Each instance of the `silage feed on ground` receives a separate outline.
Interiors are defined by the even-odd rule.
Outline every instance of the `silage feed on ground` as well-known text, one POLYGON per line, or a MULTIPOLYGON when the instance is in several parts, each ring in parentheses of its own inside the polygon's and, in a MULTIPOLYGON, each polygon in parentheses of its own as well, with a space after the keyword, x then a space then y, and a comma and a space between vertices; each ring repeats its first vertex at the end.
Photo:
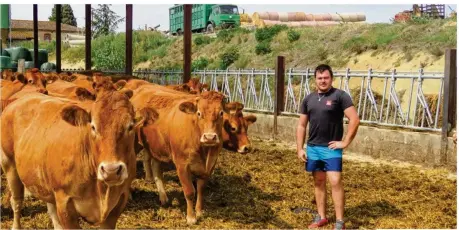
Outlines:
MULTIPOLYGON (((246 155, 225 151, 221 153, 215 170, 206 188, 204 201, 205 215, 192 228, 233 229, 264 228, 306 228, 312 219, 315 208, 314 202, 313 183, 311 176, 304 171, 304 165, 298 161, 295 151, 271 142, 257 140, 252 142, 256 149, 251 153, 246 155)), ((346 227, 350 229, 363 228, 456 228, 456 178, 447 179, 445 171, 439 170, 426 173, 415 167, 397 167, 385 164, 350 161, 344 157, 345 213, 346 227)), ((137 177, 133 184, 133 200, 129 201, 125 210, 118 221, 117 228, 188 228, 185 218, 186 204, 175 170, 169 165, 164 175, 166 192, 171 202, 166 207, 161 206, 154 182, 145 182, 142 164, 139 159, 137 177)), ((45 203, 28 197, 24 203, 22 222, 22 228, 44 229, 54 228, 47 212, 45 203)), ((5 198, 7 182, 2 174, 2 186, 1 229, 11 228, 14 214, 5 198)), ((323 228, 333 228, 334 214, 329 184, 327 184, 327 213, 331 223, 323 228)), ((81 220, 82 228, 97 228, 86 223, 81 220)))

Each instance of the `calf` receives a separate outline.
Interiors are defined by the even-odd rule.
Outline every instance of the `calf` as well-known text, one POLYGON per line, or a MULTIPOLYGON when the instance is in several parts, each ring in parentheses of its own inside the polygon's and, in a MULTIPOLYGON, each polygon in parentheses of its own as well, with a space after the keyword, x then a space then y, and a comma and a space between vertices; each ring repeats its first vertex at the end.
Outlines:
POLYGON ((248 126, 256 122, 256 116, 250 115, 244 117, 242 112, 243 104, 236 102, 231 102, 226 105, 228 111, 230 112, 224 114, 223 137, 223 142, 225 149, 236 151, 240 153, 247 153, 251 151, 251 143, 248 137, 248 126))

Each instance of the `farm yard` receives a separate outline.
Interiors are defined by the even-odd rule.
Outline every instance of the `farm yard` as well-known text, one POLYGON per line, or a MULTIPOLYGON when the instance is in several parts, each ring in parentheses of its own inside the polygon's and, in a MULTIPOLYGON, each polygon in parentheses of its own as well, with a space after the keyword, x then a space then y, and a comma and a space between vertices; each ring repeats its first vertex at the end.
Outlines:
MULTIPOLYGON (((220 153, 216 168, 206 188, 204 199, 205 214, 196 225, 188 226, 185 221, 186 203, 178 178, 173 166, 165 165, 165 187, 171 203, 163 208, 160 204, 158 194, 154 182, 146 182, 140 155, 137 164, 137 176, 132 185, 134 189, 133 196, 117 223, 117 228, 244 228, 306 228, 312 219, 314 207, 313 184, 312 179, 304 170, 304 165, 298 161, 294 148, 282 143, 252 138, 254 149, 251 153, 245 155, 224 150, 220 153)), ((399 166, 382 162, 367 162, 344 156, 344 181, 346 196, 345 216, 347 228, 443 228, 452 229, 456 228, 456 177, 451 175, 448 171, 439 169, 423 169, 413 166, 399 166)), ((45 203, 28 197, 24 203, 22 222, 22 228, 44 229, 53 228, 45 203)), ((12 226, 13 214, 9 204, 5 199, 7 184, 3 174, 1 182, 2 205, 1 210, 1 228, 6 229, 12 226)), ((329 193, 327 214, 333 219, 333 207, 329 193)), ((83 228, 98 228, 80 220, 83 228)), ((331 223, 325 228, 332 228, 331 223)))

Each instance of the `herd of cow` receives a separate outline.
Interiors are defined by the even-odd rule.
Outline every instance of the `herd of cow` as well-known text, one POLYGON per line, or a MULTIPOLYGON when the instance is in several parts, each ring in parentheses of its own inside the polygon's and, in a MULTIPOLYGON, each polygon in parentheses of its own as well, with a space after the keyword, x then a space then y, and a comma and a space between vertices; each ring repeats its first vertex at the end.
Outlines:
POLYGON ((203 213, 203 190, 216 165, 217 159, 223 147, 242 153, 250 152, 250 142, 247 136, 247 127, 256 121, 256 116, 242 116, 243 105, 237 102, 227 103, 225 95, 215 91, 210 91, 196 79, 189 80, 188 84, 164 86, 153 84, 130 76, 116 77, 104 76, 96 72, 89 72, 81 74, 63 73, 42 73, 37 69, 31 69, 22 74, 3 70, 1 82, 1 141, 0 152, 2 171, 6 176, 11 194, 10 202, 14 215, 13 228, 21 228, 20 222, 25 190, 37 198, 47 203, 48 212, 55 228, 79 228, 79 217, 102 228, 115 228, 117 220, 128 202, 131 190, 131 183, 136 177, 136 156, 142 151, 146 179, 156 183, 161 204, 169 202, 164 188, 163 175, 160 166, 161 162, 174 162, 187 204, 186 222, 193 225, 203 213), (193 177, 196 177, 196 190, 193 184, 193 177), (193 199, 197 193, 196 204, 193 199))

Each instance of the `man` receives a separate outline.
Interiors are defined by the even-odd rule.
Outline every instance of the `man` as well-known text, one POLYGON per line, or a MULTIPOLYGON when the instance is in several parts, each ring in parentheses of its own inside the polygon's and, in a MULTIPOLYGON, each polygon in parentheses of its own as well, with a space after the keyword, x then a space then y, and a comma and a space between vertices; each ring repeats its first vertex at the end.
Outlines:
POLYGON ((326 179, 328 176, 332 191, 332 195, 336 218, 335 229, 345 229, 344 221, 343 217, 344 213, 344 192, 341 174, 342 168, 342 157, 343 149, 349 146, 356 134, 359 124, 359 118, 350 96, 344 91, 332 87, 333 77, 333 73, 331 67, 327 65, 319 65, 315 70, 315 80, 317 91, 308 95, 303 101, 300 112, 300 117, 297 128, 297 154, 299 159, 306 164, 306 171, 311 172, 314 179, 315 195, 318 214, 309 228, 317 228, 325 225, 329 222, 326 216, 326 179), (349 119, 348 131, 343 141, 343 117, 344 115, 349 119), (306 152, 303 148, 304 144, 306 129, 308 122, 310 123, 306 152))

